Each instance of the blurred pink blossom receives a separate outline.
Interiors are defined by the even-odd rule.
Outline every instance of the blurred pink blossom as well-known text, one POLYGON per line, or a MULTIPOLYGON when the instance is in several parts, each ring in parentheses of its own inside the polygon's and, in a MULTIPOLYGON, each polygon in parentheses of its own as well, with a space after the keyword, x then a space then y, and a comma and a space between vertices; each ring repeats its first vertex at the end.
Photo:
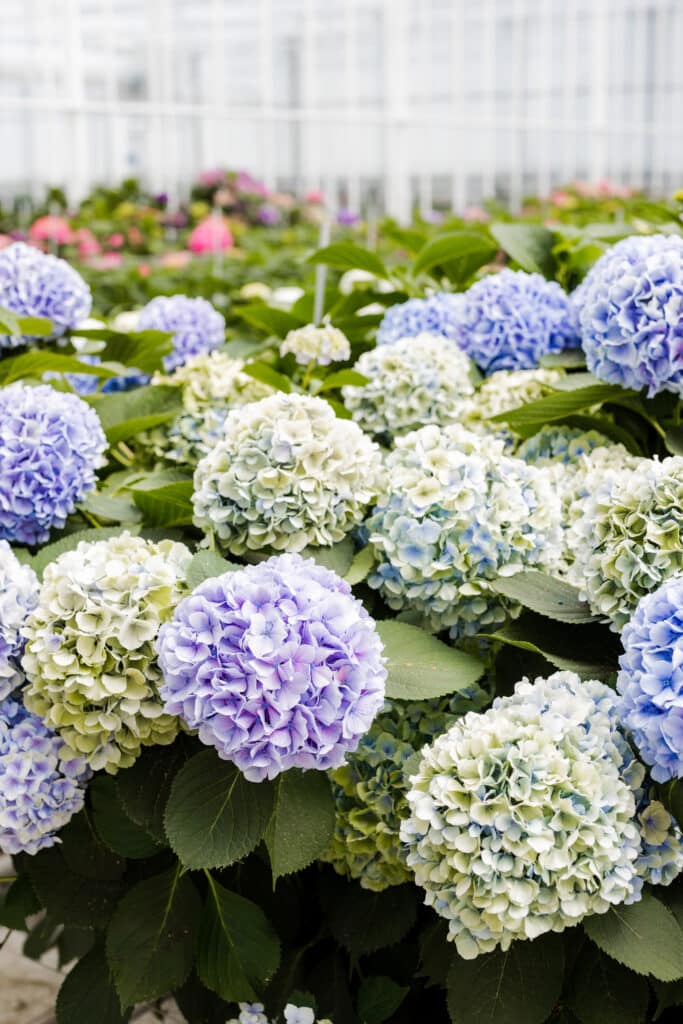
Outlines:
POLYGON ((224 180, 224 170, 217 168, 212 169, 208 169, 199 173, 198 178, 198 182, 202 185, 209 187, 216 186, 224 180))
POLYGON ((232 248, 234 243, 232 234, 224 219, 220 219, 210 215, 199 222, 190 234, 188 248, 195 253, 204 253, 222 251, 232 248))
POLYGON ((29 240, 36 242, 51 242, 61 245, 68 244, 72 238, 72 230, 68 221, 64 217, 48 214, 35 220, 29 230, 29 240))
POLYGON ((192 253, 187 250, 180 250, 178 251, 170 251, 162 254, 159 262, 162 267, 180 269, 188 265, 192 258, 192 253))
POLYGON ((116 232, 107 237, 106 244, 112 249, 120 249, 124 245, 125 239, 124 235, 120 232, 116 232))

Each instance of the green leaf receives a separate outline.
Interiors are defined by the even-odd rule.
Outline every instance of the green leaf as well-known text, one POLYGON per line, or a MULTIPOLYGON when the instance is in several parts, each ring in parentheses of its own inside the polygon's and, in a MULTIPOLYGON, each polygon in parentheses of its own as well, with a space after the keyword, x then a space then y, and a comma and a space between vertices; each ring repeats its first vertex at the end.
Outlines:
POLYGON ((339 242, 317 250, 309 256, 307 262, 325 265, 345 270, 352 269, 359 269, 364 270, 382 279, 388 279, 389 275, 385 266, 381 260, 374 252, 349 242, 339 242))
POLYGON ((364 979, 359 987, 357 1007, 361 1024, 382 1024, 396 1012, 410 990, 408 986, 400 986, 390 978, 385 976, 371 976, 364 979))
POLYGON ((187 573, 187 580, 189 588, 193 590, 207 579, 217 577, 240 568, 240 566, 225 559, 216 552, 211 550, 200 550, 191 560, 187 573))
POLYGON ((100 774, 94 778, 89 787, 89 794, 92 804, 92 815, 97 833, 104 843, 116 853, 124 857, 133 859, 149 857, 160 851, 160 846, 147 832, 128 817, 121 801, 114 777, 100 774))
MULTIPOLYGON (((102 528, 90 528, 73 532, 57 541, 42 547, 32 559, 31 564, 37 575, 41 578, 46 566, 57 559, 63 553, 74 550, 81 541, 93 542, 107 539, 121 535, 122 531, 120 527, 104 527, 102 528)), ((138 532, 137 527, 126 527, 130 533, 134 535, 138 532)))
POLYGON ((105 334, 105 344, 98 354, 104 362, 113 361, 127 366, 136 368, 145 373, 151 374, 163 368, 163 358, 173 351, 173 333, 154 330, 148 330, 127 334, 111 331, 78 331, 79 336, 101 336, 105 334))
POLYGON ((580 599, 578 589, 563 581, 534 570, 530 570, 508 577, 500 577, 491 583, 491 589, 517 602, 539 614, 567 623, 583 623, 596 621, 596 617, 585 602, 580 599))
POLYGON ((244 365, 243 372, 254 379, 266 384, 278 391, 288 393, 292 391, 292 385, 289 378, 275 370, 269 364, 258 361, 254 361, 244 365))
POLYGON ((351 369, 344 369, 331 374, 324 379, 315 393, 320 394, 333 389, 345 386, 363 387, 370 382, 367 377, 355 370, 351 369))
POLYGON ((188 480, 169 484, 154 490, 133 490, 133 499, 136 505, 142 511, 146 525, 161 527, 192 525, 193 519, 193 508, 192 504, 193 486, 192 480, 188 480))
POLYGON ((35 914, 42 908, 27 874, 20 874, 11 884, 9 888, 4 894, 0 903, 0 926, 13 930, 24 931, 28 929, 27 918, 35 914))
POLYGON ((23 353, 19 355, 3 359, 0 363, 0 384, 7 385, 18 380, 29 378, 42 380, 44 372, 89 374, 100 379, 105 379, 117 376, 115 372, 101 365, 92 365, 81 362, 76 357, 40 349, 23 353))
POLYGON ((235 314, 250 324, 278 338, 284 338, 289 331, 304 326, 306 321, 288 312, 269 307, 262 302, 235 309, 235 314))
POLYGON ((645 893, 639 902, 626 906, 613 907, 605 914, 591 916, 583 921, 583 927, 588 935, 602 951, 615 960, 640 974, 648 974, 664 982, 676 981, 683 976, 683 931, 672 912, 661 902, 649 893, 645 893))
POLYGON ((21 337, 21 332, 17 315, 12 311, 1 305, 0 306, 0 331, 14 337, 21 337))
POLYGON ((541 356, 539 363, 540 366, 546 368, 557 368, 557 367, 570 369, 581 368, 585 368, 586 362, 585 354, 582 349, 566 349, 558 353, 551 353, 541 356))
POLYGON ((104 951, 99 945, 90 951, 84 958, 79 961, 63 981, 57 997, 56 1006, 56 1024, 85 1024, 96 1021, 100 1024, 123 1024, 130 1019, 131 1010, 122 1011, 104 951))
POLYGON ((490 233, 503 250, 524 270, 541 274, 549 278, 554 274, 554 258, 552 252, 554 244, 554 236, 552 231, 540 225, 500 222, 489 225, 490 233))
POLYGON ((115 853, 102 841, 95 828, 91 811, 87 806, 76 815, 60 833, 60 851, 69 870, 86 879, 116 881, 123 877, 126 866, 125 858, 115 853))
POLYGON ((207 873, 209 886, 201 926, 198 956, 198 974, 203 983, 228 1002, 251 1001, 257 998, 276 972, 280 959, 280 943, 269 921, 256 903, 224 888, 207 873))
POLYGON ((665 443, 668 451, 674 455, 683 455, 683 426, 676 426, 667 430, 665 437, 665 443))
POLYGON ((597 384, 568 391, 555 391, 550 395, 516 408, 491 417, 491 422, 505 422, 514 429, 530 426, 541 426, 553 421, 563 419, 583 409, 606 402, 634 397, 635 393, 624 390, 617 385, 605 384, 597 384))
POLYGON ((456 955, 448 977, 448 1008, 453 1024, 544 1024, 561 994, 564 970, 563 944, 559 935, 551 933, 529 942, 517 941, 505 952, 498 950, 467 961, 456 955))
POLYGON ((496 246, 484 235, 466 231, 458 231, 438 236, 428 241, 420 250, 413 264, 412 271, 415 276, 421 273, 430 271, 437 267, 443 267, 456 261, 462 274, 455 273, 454 277, 468 278, 480 267, 489 262, 496 255, 496 246))
POLYGON ((50 337, 54 332, 55 328, 53 322, 48 318, 36 316, 18 316, 17 321, 20 333, 25 336, 50 337))
POLYGON ((120 883, 116 880, 86 878, 70 868, 61 850, 53 846, 26 860, 26 870, 33 886, 42 904, 60 923, 87 928, 102 928, 111 916, 120 893, 120 883))
POLYGON ((390 698, 417 700, 439 697, 466 689, 477 681, 484 672, 484 663, 473 655, 449 646, 418 627, 394 620, 385 620, 377 623, 378 632, 384 645, 388 674, 386 693, 390 698))
POLYGON ((182 394, 180 388, 160 385, 143 387, 126 392, 119 392, 97 396, 91 400, 91 404, 98 414, 104 428, 109 443, 113 446, 121 441, 129 439, 146 430, 150 430, 174 419, 182 410, 182 394))
POLYGON ((345 581, 353 586, 365 580, 371 571, 375 563, 374 551, 370 545, 367 545, 354 555, 352 562, 344 576, 345 581))
POLYGON ((181 739, 170 746, 146 748, 131 767, 121 772, 115 777, 119 798, 128 817, 159 843, 166 844, 167 839, 164 827, 164 814, 175 775, 186 762, 186 756, 184 746, 181 739))
POLYGON ((511 620, 491 634, 482 634, 517 648, 539 654, 558 669, 578 673, 582 678, 608 680, 617 669, 621 648, 617 637, 608 631, 605 626, 597 624, 575 625, 568 629, 566 624, 557 624, 532 612, 526 612, 517 619, 511 620))
POLYGON ((683 1006, 683 980, 667 983, 661 982, 654 980, 653 985, 657 998, 657 1014, 654 1020, 658 1020, 661 1015, 666 1009, 677 1006, 683 1006))
POLYGON ((580 414, 567 417, 563 422, 569 427, 575 427, 585 431, 596 430, 615 442, 623 444, 630 453, 640 456, 644 454, 643 450, 630 432, 604 416, 580 414))
POLYGON ((317 563, 343 577, 352 564, 354 553, 354 542, 347 536, 341 541, 331 546, 323 547, 311 546, 303 549, 300 553, 301 557, 313 559, 317 563))
POLYGON ((417 916, 418 891, 414 885, 401 885, 382 892, 371 892, 362 888, 357 884, 329 874, 325 879, 321 894, 326 923, 335 938, 354 958, 399 943, 414 924, 417 916))
POLYGON ((185 981, 192 969, 198 937, 201 912, 201 903, 195 886, 187 875, 181 875, 180 866, 144 880, 133 886, 119 903, 107 930, 106 945, 107 957, 121 1003, 126 1008, 138 1002, 161 998, 185 981))
POLYGON ((212 749, 193 756, 174 778, 165 815, 165 828, 171 846, 186 867, 191 869, 224 867, 242 859, 255 848, 264 835, 273 807, 273 787, 266 783, 249 783, 233 765, 220 759, 212 749))
POLYGON ((643 1024, 647 1010, 649 999, 649 987, 645 978, 626 969, 613 960, 596 951, 591 945, 581 953, 572 977, 572 982, 568 990, 568 1004, 583 1024, 643 1024))
POLYGON ((335 818, 335 808, 329 779, 325 773, 314 771, 303 772, 292 769, 279 775, 274 784, 274 803, 271 817, 264 836, 270 859, 274 883, 283 876, 303 869, 325 852, 333 835, 335 818))
POLYGON ((127 495, 113 496, 96 491, 90 491, 78 506, 79 510, 86 511, 101 520, 119 523, 136 523, 142 521, 142 516, 139 510, 135 505, 131 497, 127 495))

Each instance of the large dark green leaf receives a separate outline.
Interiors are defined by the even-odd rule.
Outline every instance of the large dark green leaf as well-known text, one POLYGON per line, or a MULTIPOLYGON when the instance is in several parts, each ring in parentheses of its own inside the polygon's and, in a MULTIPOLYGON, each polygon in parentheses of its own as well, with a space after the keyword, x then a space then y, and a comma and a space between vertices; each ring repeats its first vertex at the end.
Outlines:
POLYGON ((532 612, 526 612, 517 619, 509 621, 492 634, 485 634, 520 649, 543 655, 552 665, 561 670, 576 672, 583 678, 609 679, 617 669, 617 663, 621 648, 617 637, 604 626, 596 624, 577 625, 570 627, 566 624, 553 622, 532 612))
POLYGON ((125 1024, 130 1018, 131 1010, 122 1011, 104 951, 99 945, 79 961, 63 981, 57 997, 56 1008, 56 1018, 57 1024, 115 1024, 125 1024))
POLYGON ((602 954, 589 944, 581 954, 574 971, 569 989, 569 1004, 583 1024, 640 1024, 644 1021, 649 1001, 649 987, 645 978, 625 968, 612 959, 602 954))
POLYGON ((357 1008, 361 1024, 382 1024, 394 1014, 401 1004, 409 991, 409 987, 399 985, 389 977, 383 976, 369 976, 362 981, 359 988, 357 1008))
POLYGON ((683 932, 674 915, 666 905, 649 893, 645 893, 640 901, 627 906, 612 907, 606 914, 595 915, 585 919, 583 925, 588 935, 605 954, 639 974, 649 974, 659 980, 666 982, 676 981, 683 976, 683 932))
POLYGON ((386 692, 392 698, 416 700, 438 697, 467 689, 481 677, 484 671, 484 663, 473 655, 449 646, 418 627, 394 620, 385 620, 377 623, 377 629, 384 646, 388 672, 386 692))
POLYGON ((115 376, 115 372, 101 365, 92 365, 81 362, 74 356, 48 351, 43 349, 21 353, 22 354, 4 359, 0 362, 0 384, 7 385, 15 381, 29 378, 42 380, 44 372, 87 374, 101 379, 105 379, 115 376))
POLYGON ((121 441, 129 439, 144 431, 171 421, 182 409, 182 394, 179 388, 159 385, 138 388, 128 392, 105 394, 92 399, 91 403, 100 417, 109 443, 113 446, 121 441))
POLYGON ((154 490, 133 490, 133 500, 142 513, 146 525, 160 527, 191 525, 193 520, 193 508, 192 504, 193 486, 192 480, 171 483, 154 490))
POLYGON ((104 362, 113 361, 127 366, 136 368, 145 373, 151 374, 162 369, 163 357, 173 351, 173 334, 168 332, 153 330, 134 332, 126 334, 107 329, 103 330, 79 330, 77 335, 104 340, 105 344, 97 353, 104 362))
POLYGON ((371 892, 360 887, 357 883, 347 881, 331 875, 325 877, 321 894, 326 923, 336 940, 355 957, 388 947, 400 942, 416 921, 419 892, 414 885, 401 885, 382 892, 371 892))
POLYGON ((92 803, 92 816, 98 835, 110 849, 121 856, 133 859, 151 857, 162 848, 147 832, 127 815, 121 800, 114 777, 99 774, 92 782, 89 788, 89 796, 92 803))
POLYGON ((524 270, 538 273, 551 278, 554 272, 554 260, 552 252, 554 241, 554 235, 550 230, 540 225, 502 222, 496 222, 489 226, 490 233, 503 250, 524 270))
POLYGON ((188 587, 193 590, 207 579, 220 576, 227 572, 234 571, 242 567, 235 563, 229 562, 213 550, 202 550, 197 553, 190 562, 187 574, 188 587))
POLYGON ((442 267, 452 280, 467 279, 480 267, 492 260, 496 252, 496 246, 484 235, 469 231, 458 231, 438 236, 427 242, 420 250, 413 264, 413 275, 431 271, 436 267, 442 267))
POLYGON ((290 313, 269 307, 263 303, 256 303, 235 310, 235 314, 250 324, 269 334, 279 338, 284 338, 289 331, 305 325, 306 321, 290 313))
POLYGON ((352 269, 362 269, 382 279, 388 278, 388 272, 382 261, 374 252, 349 242, 339 242, 320 249, 308 257, 308 262, 326 265, 345 270, 352 269))
POLYGON ((621 401, 638 396, 633 392, 628 392, 616 385, 608 384, 596 384, 567 391, 555 391, 550 395, 516 408, 491 417, 491 422, 504 422, 514 429, 535 426, 542 426, 550 422, 563 419, 583 409, 606 402, 621 401))
POLYGON ((173 779, 187 759, 181 737, 171 746, 158 746, 145 749, 133 765, 115 777, 119 797, 127 815, 134 822, 160 843, 167 843, 164 827, 164 815, 173 779))
POLYGON ((334 830, 335 811, 329 779, 325 773, 314 771, 303 772, 293 769, 279 775, 273 784, 274 792, 273 810, 265 835, 265 840, 270 858, 274 883, 280 877, 303 869, 327 849, 334 830))
POLYGON ((258 361, 254 361, 244 365, 243 372, 262 383, 266 384, 278 391, 288 393, 292 391, 292 385, 290 379, 282 373, 280 373, 267 363, 258 361))
POLYGON ((61 923, 86 928, 103 928, 113 911, 120 894, 120 882, 116 880, 87 878, 71 869, 59 847, 51 847, 26 860, 26 869, 42 905, 47 908, 51 916, 61 923))
POLYGON ((566 582, 534 570, 529 570, 509 577, 498 577, 491 585, 495 591, 519 603, 535 612, 556 620, 568 623, 583 623, 597 621, 586 602, 581 600, 577 589, 566 582))

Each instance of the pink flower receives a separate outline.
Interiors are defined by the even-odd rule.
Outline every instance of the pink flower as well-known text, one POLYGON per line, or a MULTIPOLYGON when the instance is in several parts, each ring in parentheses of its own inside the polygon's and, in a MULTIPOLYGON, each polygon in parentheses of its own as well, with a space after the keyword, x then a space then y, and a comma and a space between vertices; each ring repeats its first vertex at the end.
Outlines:
POLYGON ((324 193, 320 190, 312 190, 305 194, 305 202, 312 204, 323 204, 325 200, 324 199, 324 193))
POLYGON ((150 264, 146 263, 141 263, 138 268, 138 272, 141 277, 149 277, 151 272, 151 268, 150 264))
POLYGON ((124 245, 125 239, 123 233, 117 232, 109 236, 105 243, 112 249, 120 249, 124 245))
POLYGON ((174 268, 179 269, 185 267, 192 260, 192 253, 187 250, 182 250, 178 251, 172 251, 164 253, 160 258, 160 265, 167 268, 174 268))
POLYGON ((88 228, 82 227, 75 231, 73 237, 73 241, 77 244, 79 257, 83 259, 97 255, 101 252, 101 247, 94 234, 88 228))
POLYGON ((196 225, 190 235, 188 247, 193 253, 204 253, 228 250, 234 246, 233 237, 224 219, 210 215, 196 225))
POLYGON ((0 249, 2 249, 9 245, 15 240, 9 235, 4 234, 0 234, 0 249))
POLYGON ((69 222, 64 218, 53 215, 46 215, 35 220, 29 230, 29 239, 35 242, 50 241, 60 245, 68 244, 72 238, 72 231, 69 222))
POLYGON ((211 169, 200 172, 198 176, 198 183, 207 187, 212 187, 221 183, 224 179, 224 171, 217 168, 215 169, 211 169))
POLYGON ((490 218, 488 213, 482 208, 478 206, 470 206, 465 209, 462 214, 462 219, 465 221, 488 221, 490 218))

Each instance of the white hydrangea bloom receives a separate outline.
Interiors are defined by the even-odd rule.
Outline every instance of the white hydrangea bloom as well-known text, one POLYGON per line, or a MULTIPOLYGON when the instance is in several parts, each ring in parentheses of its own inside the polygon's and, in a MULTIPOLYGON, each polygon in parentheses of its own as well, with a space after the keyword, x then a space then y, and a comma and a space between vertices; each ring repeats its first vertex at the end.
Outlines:
POLYGON ((333 362, 345 361, 350 358, 351 352, 350 343, 342 331, 328 323, 324 323, 320 326, 310 324, 290 331, 280 346, 280 355, 293 354, 297 363, 306 366, 313 364, 320 366, 326 366, 333 362))
POLYGON ((111 322, 111 326, 113 330, 123 333, 133 333, 140 330, 139 322, 140 318, 141 310, 137 309, 136 310, 122 311, 115 315, 111 322))
POLYGON ((244 372, 245 361, 230 356, 223 351, 215 350, 192 357, 170 375, 156 374, 152 383, 178 385, 182 387, 183 405, 186 412, 196 414, 211 405, 242 405, 259 400, 274 393, 269 385, 255 379, 244 372))
POLYGON ((0 700, 4 700, 13 690, 23 682, 24 676, 20 666, 20 659, 24 644, 22 633, 22 628, 27 617, 37 604, 38 598, 38 580, 32 568, 19 562, 7 541, 0 539, 0 700))
POLYGON ((240 289, 240 297, 247 300, 259 300, 266 301, 272 296, 272 290, 270 286, 264 282, 256 281, 245 283, 240 289))

